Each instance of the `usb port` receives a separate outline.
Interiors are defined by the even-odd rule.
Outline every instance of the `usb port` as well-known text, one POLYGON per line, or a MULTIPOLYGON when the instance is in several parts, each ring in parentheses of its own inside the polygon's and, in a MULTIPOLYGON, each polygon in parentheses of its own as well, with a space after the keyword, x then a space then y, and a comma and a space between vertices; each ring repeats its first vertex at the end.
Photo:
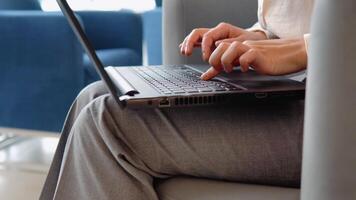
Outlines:
POLYGON ((159 106, 160 107, 170 107, 170 101, 168 99, 164 99, 160 101, 159 106))
POLYGON ((255 97, 259 99, 262 99, 267 97, 269 95, 266 93, 255 93, 255 97))

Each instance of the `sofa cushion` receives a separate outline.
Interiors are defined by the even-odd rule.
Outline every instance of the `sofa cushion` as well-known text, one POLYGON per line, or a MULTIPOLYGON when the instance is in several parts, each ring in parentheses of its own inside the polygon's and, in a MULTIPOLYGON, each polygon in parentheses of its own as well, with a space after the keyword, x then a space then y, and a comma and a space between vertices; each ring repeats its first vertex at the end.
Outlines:
POLYGON ((163 181, 157 185, 157 190, 159 194, 161 200, 263 200, 299 200, 299 189, 277 187, 257 185, 253 185, 227 182, 211 180, 201 179, 187 178, 181 177, 183 178, 174 178, 163 181))
MULTIPOLYGON (((98 50, 96 51, 98 56, 102 62, 104 66, 130 66, 141 65, 141 61, 140 57, 134 50, 125 48, 120 48, 122 49, 112 49, 98 50)), ((93 65, 89 58, 85 53, 83 58, 85 73, 85 83, 87 84, 91 83, 100 79, 100 78, 93 65)))

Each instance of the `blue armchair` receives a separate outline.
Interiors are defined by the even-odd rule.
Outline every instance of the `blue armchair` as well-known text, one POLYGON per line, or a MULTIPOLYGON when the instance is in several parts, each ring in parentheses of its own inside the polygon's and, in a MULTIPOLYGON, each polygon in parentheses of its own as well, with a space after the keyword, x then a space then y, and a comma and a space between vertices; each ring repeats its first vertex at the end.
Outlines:
POLYGON ((68 109, 76 95, 83 86, 83 81, 84 77, 82 63, 82 50, 63 16, 57 13, 44 13, 40 11, 2 11, 0 15, 0 66, 1 70, 0 79, 0 126, 23 128, 54 131, 59 131, 68 109))
MULTIPOLYGON (((0 66, 1 70, 0 77, 0 126, 51 131, 60 131, 67 111, 78 93, 85 85, 98 79, 97 75, 83 51, 64 17, 58 13, 47 13, 40 11, 0 11, 0 66)), ((140 65, 142 61, 142 27, 140 15, 128 12, 79 12, 78 14, 92 42, 104 64, 111 65, 140 65)))
POLYGON ((40 4, 38 0, 1 0, 0 5, 0 10, 41 10, 41 8, 40 4))
POLYGON ((157 8, 158 7, 162 7, 162 0, 155 0, 157 8))
MULTIPOLYGON (((88 11, 86 12, 78 12, 85 28, 86 33, 93 44, 99 57, 105 66, 115 65, 116 66, 127 66, 142 65, 142 24, 140 16, 132 12, 127 11, 113 12, 108 12, 88 11)), ((85 83, 88 84, 99 79, 99 78, 87 55, 84 55, 85 83)))
POLYGON ((146 44, 146 46, 148 57, 148 64, 151 65, 161 65, 163 61, 162 60, 162 7, 161 9, 162 4, 162 0, 156 0, 156 9, 151 10, 146 12, 142 14, 144 29, 144 40, 146 44))

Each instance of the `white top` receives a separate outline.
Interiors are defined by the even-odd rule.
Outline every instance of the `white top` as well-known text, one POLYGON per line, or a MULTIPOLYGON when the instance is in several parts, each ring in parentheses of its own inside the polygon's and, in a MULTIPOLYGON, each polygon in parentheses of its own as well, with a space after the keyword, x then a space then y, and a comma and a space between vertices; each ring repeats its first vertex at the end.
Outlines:
POLYGON ((252 27, 248 30, 255 31, 262 31, 266 34, 268 38, 272 39, 277 38, 289 38, 304 37, 306 41, 306 47, 308 47, 309 39, 310 28, 311 18, 315 0, 258 0, 258 22, 252 27))

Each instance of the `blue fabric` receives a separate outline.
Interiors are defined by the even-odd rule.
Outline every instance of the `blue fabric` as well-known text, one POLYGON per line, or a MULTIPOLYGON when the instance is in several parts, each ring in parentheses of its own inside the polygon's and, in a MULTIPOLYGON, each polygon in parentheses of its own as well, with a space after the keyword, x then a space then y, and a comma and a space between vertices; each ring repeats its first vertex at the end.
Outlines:
POLYGON ((1 0, 0 3, 0 10, 39 10, 41 9, 40 4, 38 0, 1 0))
MULTIPOLYGON (((0 121, 0 126, 53 131, 60 131, 67 111, 78 93, 85 85, 98 78, 94 70, 85 58, 83 50, 64 17, 58 13, 46 13, 38 11, 1 11, 0 16, 0 121)), ((141 17, 137 14, 126 12, 79 12, 80 19, 104 64, 117 66, 122 65, 140 65, 142 61, 142 28, 141 17)))
MULTIPOLYGON (((141 61, 140 63, 141 57, 134 50, 126 48, 121 48, 119 49, 115 49, 97 50, 98 57, 100 58, 105 66, 130 66, 141 65, 141 61)), ((85 53, 84 57, 85 79, 85 83, 88 84, 96 81, 100 79, 99 75, 98 74, 92 64, 87 55, 85 53)))
POLYGON ((162 64, 162 8, 158 8, 153 10, 145 12, 143 15, 144 31, 144 38, 147 46, 148 60, 149 65, 158 65, 162 64))
POLYGON ((162 0, 155 0, 157 8, 158 7, 162 7, 162 0))
POLYGON ((126 11, 101 12, 97 11, 85 12, 79 12, 77 13, 81 18, 85 28, 85 31, 93 44, 96 50, 126 48, 134 50, 138 54, 140 58, 139 63, 142 63, 142 21, 140 16, 132 12, 126 11))
POLYGON ((0 126, 55 131, 59 131, 65 118, 66 113, 72 102, 83 85, 82 51, 65 18, 61 15, 57 13, 46 14, 42 12, 30 11, 23 12, 8 11, 4 12, 0 12, 0 84, 0 126))
MULTIPOLYGON (((77 12, 80 17, 85 28, 85 31, 97 52, 99 57, 105 66, 127 66, 142 65, 142 21, 140 16, 130 11, 110 12, 88 11, 77 12)), ((99 78, 94 67, 91 63, 86 55, 84 55, 85 77, 85 84, 89 84, 100 79, 99 78)))

